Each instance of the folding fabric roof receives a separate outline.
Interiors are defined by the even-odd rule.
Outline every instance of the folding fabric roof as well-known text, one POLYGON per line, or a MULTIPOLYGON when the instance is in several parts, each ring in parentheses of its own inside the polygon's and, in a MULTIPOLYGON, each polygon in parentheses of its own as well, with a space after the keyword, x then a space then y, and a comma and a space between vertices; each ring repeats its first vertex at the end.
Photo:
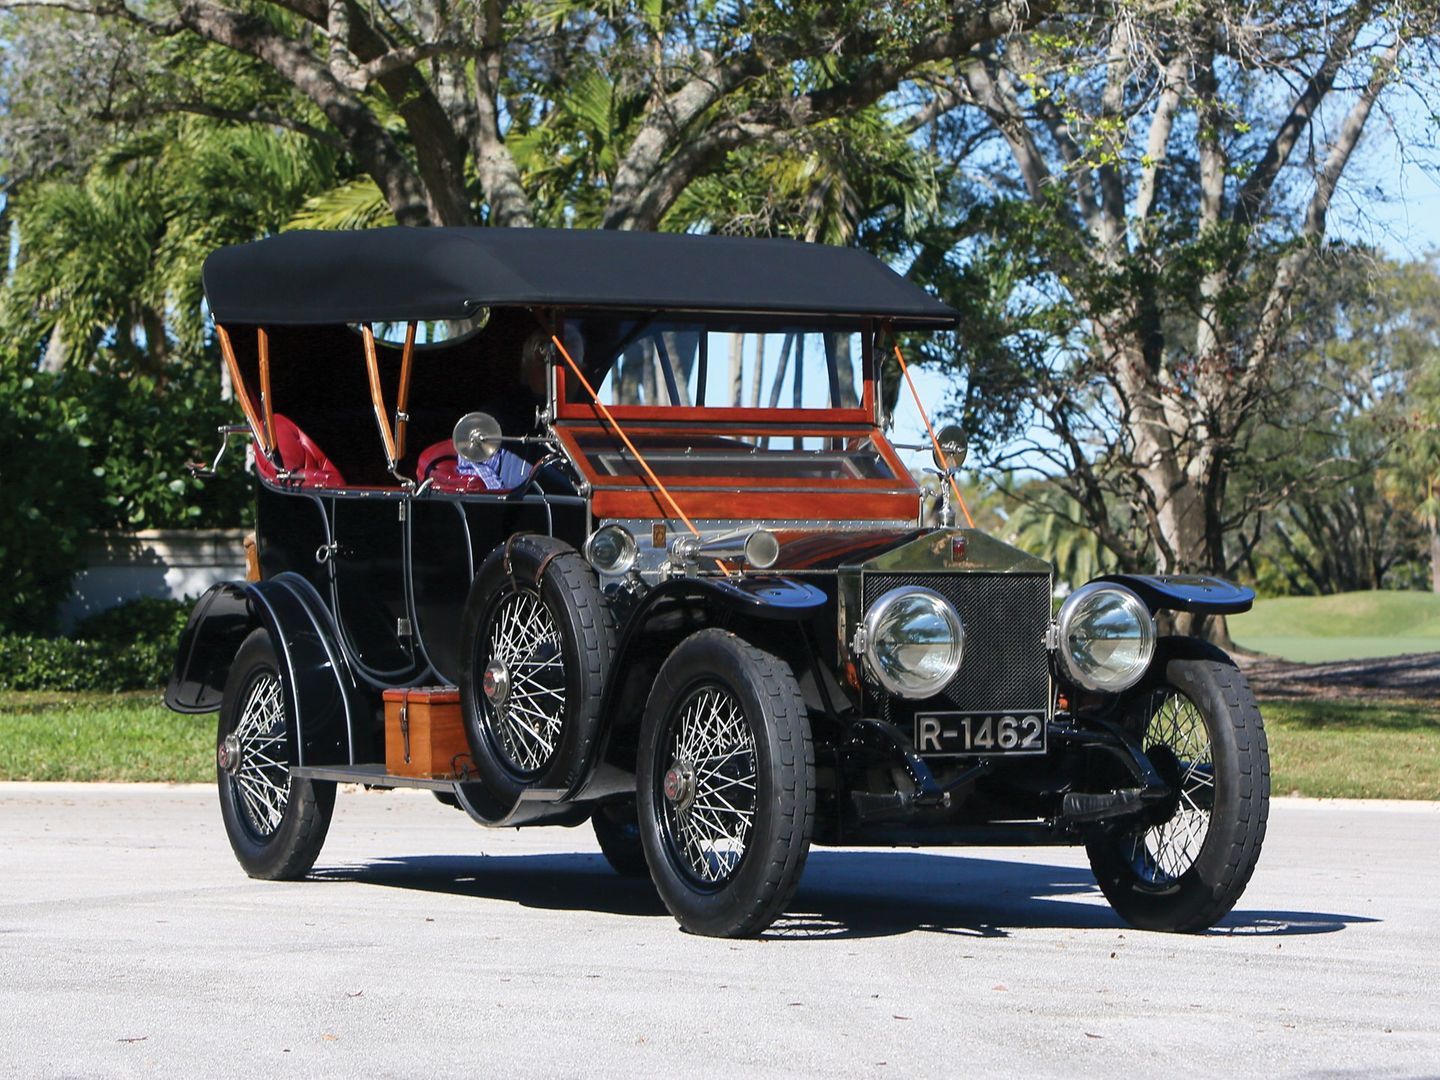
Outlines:
POLYGON ((959 314, 864 251, 784 240, 591 230, 396 227, 361 231, 297 231, 214 251, 204 265, 204 286, 213 315, 221 323, 298 324, 463 319, 485 306, 511 305, 646 311, 883 317, 912 328, 954 326, 959 314))

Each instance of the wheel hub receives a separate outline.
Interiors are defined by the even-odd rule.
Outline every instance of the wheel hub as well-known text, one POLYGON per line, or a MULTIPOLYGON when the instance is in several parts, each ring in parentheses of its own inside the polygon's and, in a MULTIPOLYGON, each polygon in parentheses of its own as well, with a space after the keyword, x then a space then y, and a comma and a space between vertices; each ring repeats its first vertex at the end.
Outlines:
POLYGON ((508 696, 510 685, 510 676, 506 665, 498 658, 492 658, 485 668, 482 678, 482 688, 485 695, 492 705, 497 707, 503 704, 508 696))
POLYGON ((680 810, 686 810, 694 800, 695 792, 695 768, 687 762, 678 762, 666 772, 663 782, 663 790, 666 798, 680 810))
POLYGON ((237 771, 241 761, 241 754, 240 741, 237 735, 233 733, 228 735, 222 740, 217 749, 217 762, 220 769, 233 775, 237 771))

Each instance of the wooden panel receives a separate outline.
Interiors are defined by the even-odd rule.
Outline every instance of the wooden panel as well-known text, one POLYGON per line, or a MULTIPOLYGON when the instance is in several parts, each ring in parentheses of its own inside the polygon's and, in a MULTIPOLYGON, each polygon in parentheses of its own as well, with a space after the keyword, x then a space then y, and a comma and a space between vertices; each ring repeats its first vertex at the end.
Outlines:
MULTIPOLYGON (((739 520, 815 520, 819 521, 860 520, 915 521, 919 511, 919 494, 870 494, 848 490, 797 493, 793 492, 717 491, 676 493, 687 514, 696 519, 739 520)), ((596 518, 649 518, 668 519, 674 516, 660 505, 658 494, 644 491, 615 491, 596 489, 592 498, 592 512, 596 518)))
MULTIPOLYGON (((799 428, 783 432, 780 437, 793 435, 823 437, 840 437, 852 442, 868 438, 895 475, 892 479, 775 477, 767 478, 742 475, 731 477, 712 476, 692 477, 676 474, 664 477, 668 486, 711 486, 733 488, 736 483, 761 487, 802 487, 811 485, 830 491, 843 484, 846 490, 894 490, 898 487, 919 490, 911 474, 880 431, 874 428, 838 432, 832 428, 799 428)), ((632 485, 643 481, 639 472, 630 476, 614 476, 599 473, 578 440, 581 435, 603 434, 612 439, 616 448, 622 445, 608 428, 562 426, 555 429, 558 437, 573 459, 577 460, 584 477, 594 485, 632 485)), ((648 451, 643 442, 646 436, 676 437, 685 433, 670 429, 626 426, 627 434, 640 441, 641 453, 648 451)), ((723 427, 705 434, 754 435, 778 435, 773 431, 760 431, 739 427, 723 427)))
POLYGON ((465 733, 458 690, 452 687, 420 687, 385 691, 386 770, 392 775, 443 779, 456 775, 456 764, 469 762, 469 747, 465 733))

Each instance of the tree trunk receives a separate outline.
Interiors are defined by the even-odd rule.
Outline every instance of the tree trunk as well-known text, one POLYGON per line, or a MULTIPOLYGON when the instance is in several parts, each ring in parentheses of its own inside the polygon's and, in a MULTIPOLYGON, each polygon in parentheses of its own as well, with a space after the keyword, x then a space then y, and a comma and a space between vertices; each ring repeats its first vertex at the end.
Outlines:
POLYGON ((1440 522, 1432 522, 1430 533, 1430 553, 1432 584, 1432 591, 1440 594, 1440 522))

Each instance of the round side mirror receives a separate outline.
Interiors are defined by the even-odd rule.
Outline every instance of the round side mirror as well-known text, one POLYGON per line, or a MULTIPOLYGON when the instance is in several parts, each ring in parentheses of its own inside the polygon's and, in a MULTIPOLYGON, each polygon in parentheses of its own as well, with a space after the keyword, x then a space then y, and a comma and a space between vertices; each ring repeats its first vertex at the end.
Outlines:
POLYGON ((502 432, 498 421, 488 413, 476 411, 466 414, 456 424, 453 434, 453 440, 458 458, 473 463, 481 463, 493 457, 500 449, 502 432))
POLYGON ((936 468, 947 471, 960 468, 968 456, 967 437, 963 428, 954 424, 943 427, 936 436, 940 446, 940 453, 935 455, 936 468))

